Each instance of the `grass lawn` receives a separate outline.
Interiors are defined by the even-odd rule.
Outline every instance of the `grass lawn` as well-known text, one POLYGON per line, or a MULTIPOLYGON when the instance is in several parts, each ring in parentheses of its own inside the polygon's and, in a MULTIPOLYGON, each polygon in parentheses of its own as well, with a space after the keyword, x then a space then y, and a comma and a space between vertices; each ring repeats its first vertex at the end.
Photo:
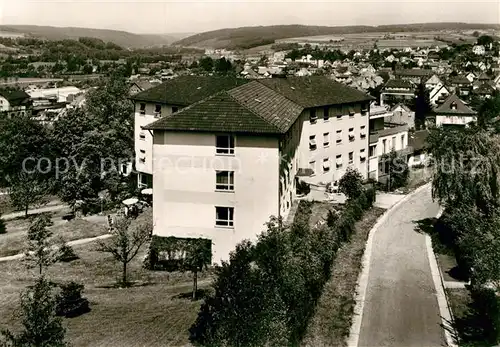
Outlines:
MULTIPOLYGON (((67 330, 67 338, 73 347, 100 346, 184 346, 188 344, 188 329, 195 320, 202 301, 193 302, 178 296, 190 293, 192 284, 191 275, 182 273, 151 272, 142 268, 142 260, 145 254, 145 246, 129 266, 129 279, 137 282, 134 287, 123 289, 113 288, 115 281, 121 274, 120 264, 113 261, 109 255, 95 251, 96 243, 73 247, 81 259, 68 263, 58 263, 49 268, 47 274, 50 279, 56 282, 74 280, 85 284, 84 296, 90 300, 91 311, 79 317, 63 319, 67 330)), ((34 272, 25 269, 20 261, 3 262, 0 268, 0 328, 7 327, 16 330, 19 326, 19 293, 34 280, 34 272)), ((208 287, 208 274, 203 273, 200 279, 200 288, 208 287)))
POLYGON ((342 211, 342 205, 337 205, 327 202, 323 202, 315 201, 312 205, 311 215, 309 220, 309 224, 312 229, 318 222, 324 221, 326 223, 327 218, 329 210, 342 211))
MULTIPOLYGON (((91 221, 84 219, 76 219, 68 222, 60 219, 67 211, 62 210, 50 213, 55 224, 49 228, 54 232, 53 239, 56 240, 61 237, 66 241, 70 241, 85 238, 99 236, 107 233, 106 222, 104 216, 93 216, 91 221)), ((26 246, 26 234, 31 220, 20 218, 12 220, 6 222, 7 234, 0 234, 0 257, 14 255, 23 252, 26 246)))
POLYGON ((356 230, 350 242, 343 245, 338 252, 332 268, 332 276, 329 282, 325 286, 323 293, 318 303, 316 314, 309 325, 307 333, 303 341, 303 345, 312 347, 321 346, 345 346, 345 341, 350 329, 355 303, 355 294, 358 277, 362 267, 362 258, 369 232, 378 219, 386 210, 374 207, 366 212, 362 220, 356 223, 356 230))

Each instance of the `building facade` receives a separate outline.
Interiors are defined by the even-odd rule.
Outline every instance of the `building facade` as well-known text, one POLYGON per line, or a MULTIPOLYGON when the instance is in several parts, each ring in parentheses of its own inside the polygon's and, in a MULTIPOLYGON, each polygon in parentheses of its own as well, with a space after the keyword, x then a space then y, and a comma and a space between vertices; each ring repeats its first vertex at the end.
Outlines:
POLYGON ((253 81, 215 94, 156 121, 142 129, 153 133, 152 160, 154 234, 162 237, 173 236, 183 238, 206 238, 212 240, 213 263, 228 259, 235 245, 245 239, 254 240, 263 231, 270 216, 287 217, 295 199, 299 171, 307 170, 310 174, 299 179, 325 184, 339 178, 348 166, 357 167, 366 178, 368 170, 367 157, 370 96, 323 77, 304 78, 277 78, 253 81), (318 140, 314 146, 316 135, 318 140))

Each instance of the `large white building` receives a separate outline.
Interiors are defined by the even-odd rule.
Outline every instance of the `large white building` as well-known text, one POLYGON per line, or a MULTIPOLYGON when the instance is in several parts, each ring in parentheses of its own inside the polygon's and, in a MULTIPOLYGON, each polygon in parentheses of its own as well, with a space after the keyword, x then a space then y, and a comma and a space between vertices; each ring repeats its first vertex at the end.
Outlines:
POLYGON ((324 77, 278 78, 251 81, 231 89, 226 89, 145 126, 140 131, 153 132, 151 169, 153 180, 153 196, 154 234, 160 236, 173 236, 185 238, 207 238, 213 241, 213 261, 227 260, 235 245, 245 239, 255 240, 271 215, 287 217, 296 195, 296 184, 299 172, 307 172, 310 183, 325 184, 338 179, 348 166, 356 167, 366 179, 369 170, 367 160, 370 121, 369 108, 370 96, 324 77))
POLYGON ((143 129, 143 127, 161 118, 176 112, 185 107, 201 100, 222 90, 233 88, 246 82, 245 80, 238 79, 227 77, 212 77, 182 76, 175 79, 167 81, 162 84, 138 93, 130 97, 134 102, 134 132, 135 154, 135 169, 138 173, 138 186, 141 188, 152 188, 152 178, 153 168, 152 160, 153 138, 151 132, 143 129))

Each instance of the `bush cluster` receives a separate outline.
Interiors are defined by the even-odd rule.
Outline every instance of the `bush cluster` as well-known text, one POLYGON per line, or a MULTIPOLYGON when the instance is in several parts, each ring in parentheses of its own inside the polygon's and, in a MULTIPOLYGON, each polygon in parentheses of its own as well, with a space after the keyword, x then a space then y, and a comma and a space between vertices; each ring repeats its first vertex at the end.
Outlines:
POLYGON ((293 224, 289 226, 283 224, 282 220, 273 216, 267 224, 267 230, 261 234, 255 244, 248 241, 241 242, 232 253, 228 262, 224 262, 215 270, 216 276, 213 284, 214 294, 207 298, 202 305, 197 319, 190 330, 190 339, 196 344, 208 346, 286 346, 298 344, 301 340, 321 294, 325 283, 329 280, 331 268, 337 251, 343 242, 349 240, 354 230, 355 222, 362 217, 363 211, 371 207, 372 199, 363 191, 358 197, 349 201, 333 226, 324 225, 312 231, 308 226, 313 203, 304 201, 300 202, 293 224))
POLYGON ((57 297, 56 315, 60 316, 71 317, 75 317, 90 311, 89 302, 87 299, 82 297, 82 293, 84 288, 84 285, 72 281, 68 283, 59 285, 61 290, 57 297))

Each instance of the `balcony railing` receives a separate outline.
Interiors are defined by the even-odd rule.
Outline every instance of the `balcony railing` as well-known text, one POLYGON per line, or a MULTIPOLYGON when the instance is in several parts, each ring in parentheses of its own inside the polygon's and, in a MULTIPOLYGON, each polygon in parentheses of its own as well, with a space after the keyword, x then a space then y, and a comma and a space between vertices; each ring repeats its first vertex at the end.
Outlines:
POLYGON ((369 139, 369 143, 373 143, 377 142, 379 138, 394 135, 399 133, 408 131, 409 129, 409 125, 407 124, 385 123, 384 124, 384 129, 376 130, 371 130, 370 133, 369 139))

